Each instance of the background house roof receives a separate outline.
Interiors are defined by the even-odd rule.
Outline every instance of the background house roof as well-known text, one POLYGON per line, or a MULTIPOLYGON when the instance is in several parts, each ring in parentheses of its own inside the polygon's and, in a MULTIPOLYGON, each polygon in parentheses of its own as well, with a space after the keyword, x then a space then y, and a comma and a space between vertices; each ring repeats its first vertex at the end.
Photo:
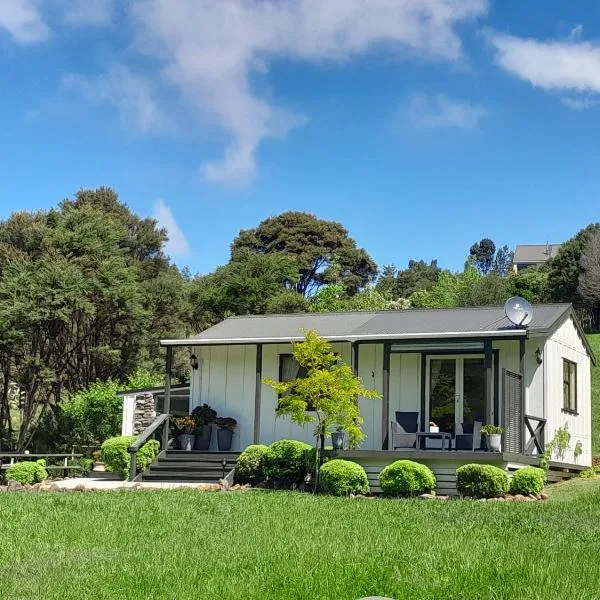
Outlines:
POLYGON ((544 263, 551 258, 555 257, 562 244, 541 244, 539 245, 517 245, 514 252, 513 259, 513 264, 528 263, 544 263))
POLYGON ((313 329, 329 340, 350 341, 387 339, 392 340, 455 337, 491 337, 522 336, 547 333, 564 320, 571 314, 571 304, 547 304, 535 306, 534 318, 528 328, 516 328, 505 316, 504 307, 492 307, 418 310, 414 309, 371 312, 291 314, 231 317, 187 340, 163 340, 162 345, 203 345, 286 342, 302 339, 305 331, 313 329))

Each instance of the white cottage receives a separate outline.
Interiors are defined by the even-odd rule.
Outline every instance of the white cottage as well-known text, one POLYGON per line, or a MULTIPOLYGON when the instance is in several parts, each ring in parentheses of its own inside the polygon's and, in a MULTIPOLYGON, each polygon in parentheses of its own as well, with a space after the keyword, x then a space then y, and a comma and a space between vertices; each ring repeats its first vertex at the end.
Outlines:
MULTIPOLYGON (((575 471, 591 465, 591 407, 590 366, 594 356, 569 304, 536 305, 533 319, 528 327, 517 327, 506 318, 503 307, 277 315, 232 317, 190 339, 164 340, 170 366, 173 347, 187 346, 194 358, 190 386, 188 411, 206 402, 221 415, 236 418, 238 425, 231 449, 239 452, 251 443, 269 443, 284 438, 312 441, 312 426, 301 427, 276 416, 277 395, 261 381, 267 377, 280 380, 296 377, 299 368, 291 356, 292 342, 303 340, 304 332, 311 329, 332 342, 342 359, 353 366, 365 385, 381 393, 382 400, 359 399, 366 437, 361 449, 340 452, 366 465, 373 472, 402 454, 429 463, 440 474, 468 461, 495 462, 507 468, 538 463, 540 454, 559 428, 566 428, 571 435, 569 446, 561 455, 553 455, 551 465, 575 471), (488 453, 478 434, 482 424, 494 424, 504 427, 501 453, 488 453)), ((165 412, 170 412, 169 388, 165 389, 165 412)))

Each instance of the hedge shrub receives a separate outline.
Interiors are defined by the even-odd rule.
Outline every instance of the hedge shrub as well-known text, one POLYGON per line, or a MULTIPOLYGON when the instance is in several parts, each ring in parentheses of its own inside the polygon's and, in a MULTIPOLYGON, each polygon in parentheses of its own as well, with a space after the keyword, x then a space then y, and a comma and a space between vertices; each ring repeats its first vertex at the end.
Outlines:
MULTIPOLYGON (((118 474, 124 479, 128 478, 131 458, 128 450, 129 446, 136 440, 135 436, 119 436, 107 439, 102 445, 101 448, 102 459, 107 470, 118 474)), ((160 443, 156 440, 149 440, 140 448, 137 454, 137 466, 138 472, 142 471, 148 468, 158 453, 160 443)))
POLYGON ((49 475, 43 465, 36 462, 31 462, 25 461, 23 462, 18 462, 8 467, 5 473, 5 477, 7 481, 16 481, 24 485, 38 483, 47 479, 49 475))
POLYGON ((456 483, 458 492, 462 495, 477 498, 485 498, 500 497, 506 494, 509 489, 509 479, 507 473, 503 470, 492 465, 476 464, 468 464, 460 467, 456 470, 456 483))
POLYGON ((511 479, 510 492, 514 494, 518 494, 527 495, 531 494, 536 495, 542 491, 546 481, 546 473, 543 469, 536 467, 525 467, 516 471, 511 479))
POLYGON ((435 489, 436 485, 436 479, 434 473, 425 465, 408 460, 398 460, 384 468, 379 475, 379 481, 383 492, 387 494, 399 496, 413 496, 425 493, 429 493, 435 489))
POLYGON ((265 466, 267 456, 269 452, 269 447, 265 445, 250 445, 241 453, 237 461, 235 469, 235 481, 241 483, 246 483, 255 484, 264 481, 266 478, 265 466))
POLYGON ((364 494, 369 493, 369 486, 367 476, 364 468, 360 465, 354 462, 340 459, 333 459, 324 464, 320 469, 319 478, 319 488, 322 492, 335 495, 364 494))
POLYGON ((297 483, 301 483, 308 471, 307 467, 311 451, 311 446, 301 441, 284 439, 272 443, 269 447, 269 451, 265 457, 265 468, 266 474, 270 479, 287 485, 297 483))

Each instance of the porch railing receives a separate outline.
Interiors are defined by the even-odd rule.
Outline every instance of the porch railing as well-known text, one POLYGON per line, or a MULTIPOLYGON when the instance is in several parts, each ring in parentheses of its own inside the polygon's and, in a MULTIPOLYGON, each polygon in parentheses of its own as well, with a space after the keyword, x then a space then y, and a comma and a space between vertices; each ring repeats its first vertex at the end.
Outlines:
POLYGON ((162 437, 161 450, 167 450, 169 431, 169 414, 161 414, 146 428, 140 433, 133 443, 129 446, 128 450, 131 456, 130 464, 129 481, 133 481, 135 479, 137 472, 137 454, 139 450, 148 439, 162 426, 162 437))
POLYGON ((525 445, 524 454, 533 454, 534 449, 536 449, 538 454, 543 455, 545 447, 544 440, 544 431, 547 420, 543 418, 530 415, 524 415, 524 422, 529 435, 529 437, 525 445))

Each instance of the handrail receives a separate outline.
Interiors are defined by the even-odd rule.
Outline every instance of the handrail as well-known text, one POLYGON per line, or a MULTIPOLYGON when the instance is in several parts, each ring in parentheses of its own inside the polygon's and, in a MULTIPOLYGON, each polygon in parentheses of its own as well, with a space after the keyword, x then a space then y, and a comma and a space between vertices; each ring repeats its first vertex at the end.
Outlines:
MULTIPOLYGON (((139 434, 133 443, 129 446, 128 450, 131 455, 129 478, 129 482, 135 479, 137 472, 137 454, 140 448, 161 425, 163 426, 163 440, 168 440, 168 434, 169 414, 161 414, 146 428, 139 434)), ((162 449, 166 451, 166 447, 162 449)))

